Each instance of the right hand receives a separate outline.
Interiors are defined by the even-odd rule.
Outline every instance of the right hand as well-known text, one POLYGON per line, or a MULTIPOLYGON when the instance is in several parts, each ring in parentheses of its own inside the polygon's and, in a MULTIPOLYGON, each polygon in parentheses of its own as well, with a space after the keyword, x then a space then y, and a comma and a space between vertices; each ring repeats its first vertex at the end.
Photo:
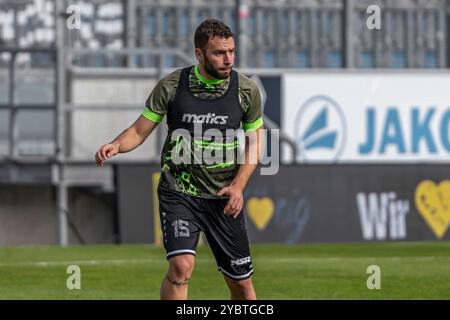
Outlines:
POLYGON ((104 162, 108 159, 115 155, 119 152, 119 147, 117 143, 109 143, 101 146, 97 151, 95 155, 95 158, 97 166, 103 166, 104 162))

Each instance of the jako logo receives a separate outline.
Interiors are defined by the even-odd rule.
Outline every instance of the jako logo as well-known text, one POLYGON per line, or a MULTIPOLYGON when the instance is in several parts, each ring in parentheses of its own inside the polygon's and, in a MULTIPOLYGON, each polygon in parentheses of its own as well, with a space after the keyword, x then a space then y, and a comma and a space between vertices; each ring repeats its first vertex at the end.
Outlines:
POLYGON ((182 121, 190 123, 197 123, 216 124, 226 124, 228 116, 216 116, 215 113, 209 113, 206 115, 186 114, 183 115, 182 121))
POLYGON ((249 256, 244 258, 233 260, 231 260, 231 266, 236 265, 241 265, 246 264, 251 262, 251 257, 249 256))
POLYGON ((346 125, 344 116, 338 104, 330 98, 325 96, 314 96, 306 101, 301 107, 296 116, 295 127, 296 140, 299 150, 299 161, 317 160, 328 161, 332 161, 338 159, 344 148, 346 133, 346 125))

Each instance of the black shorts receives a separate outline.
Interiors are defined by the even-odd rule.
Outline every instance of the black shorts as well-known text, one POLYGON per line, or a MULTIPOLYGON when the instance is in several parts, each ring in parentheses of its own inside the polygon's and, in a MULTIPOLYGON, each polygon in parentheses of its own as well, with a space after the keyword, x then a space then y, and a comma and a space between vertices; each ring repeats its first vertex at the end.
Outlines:
POLYGON ((227 203, 228 199, 205 199, 187 195, 159 186, 158 192, 161 226, 163 234, 163 241, 166 252, 167 259, 181 254, 196 254, 196 248, 199 240, 200 230, 205 233, 208 243, 215 257, 219 271, 230 278, 237 280, 247 279, 253 274, 253 270, 244 215, 242 211, 236 218, 223 214, 223 210, 227 203))

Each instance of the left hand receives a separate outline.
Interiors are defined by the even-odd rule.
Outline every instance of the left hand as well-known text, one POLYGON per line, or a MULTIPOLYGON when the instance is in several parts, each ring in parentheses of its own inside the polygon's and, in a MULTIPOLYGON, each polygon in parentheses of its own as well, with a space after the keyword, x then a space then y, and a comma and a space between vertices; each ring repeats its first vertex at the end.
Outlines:
POLYGON ((243 193, 241 188, 236 185, 232 185, 223 188, 216 194, 220 196, 227 195, 229 196, 229 200, 227 204, 224 209, 224 214, 229 215, 230 215, 234 218, 235 218, 241 213, 243 205, 243 193))

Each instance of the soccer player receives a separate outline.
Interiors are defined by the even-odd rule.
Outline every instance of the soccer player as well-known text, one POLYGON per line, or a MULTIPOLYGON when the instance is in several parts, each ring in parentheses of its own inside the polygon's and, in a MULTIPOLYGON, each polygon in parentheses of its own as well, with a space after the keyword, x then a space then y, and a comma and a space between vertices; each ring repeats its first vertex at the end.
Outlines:
POLYGON ((163 241, 169 266, 161 286, 161 299, 187 299, 188 283, 194 268, 195 257, 200 231, 204 232, 218 266, 230 290, 231 299, 257 299, 252 282, 253 268, 243 210, 243 190, 259 162, 261 147, 262 117, 261 98, 258 86, 254 81, 233 70, 235 46, 232 33, 228 26, 213 18, 201 23, 196 30, 194 38, 197 65, 177 70, 161 79, 148 97, 145 110, 132 126, 124 131, 113 141, 100 147, 95 156, 97 165, 102 166, 107 159, 117 154, 133 150, 147 138, 162 119, 167 116, 168 133, 161 156, 161 175, 158 190, 161 226, 163 233, 163 241), (225 134, 221 140, 208 138, 207 129, 215 129, 222 133, 239 130, 241 123, 246 134, 244 153, 245 161, 238 161, 239 144, 235 134, 231 138, 225 134), (174 161, 175 151, 181 149, 197 161, 174 161), (228 159, 211 165, 211 158, 220 153, 228 159), (195 132, 201 126, 201 135, 195 132), (199 150, 202 158, 198 159, 199 150), (230 153, 234 157, 229 160, 230 153))

